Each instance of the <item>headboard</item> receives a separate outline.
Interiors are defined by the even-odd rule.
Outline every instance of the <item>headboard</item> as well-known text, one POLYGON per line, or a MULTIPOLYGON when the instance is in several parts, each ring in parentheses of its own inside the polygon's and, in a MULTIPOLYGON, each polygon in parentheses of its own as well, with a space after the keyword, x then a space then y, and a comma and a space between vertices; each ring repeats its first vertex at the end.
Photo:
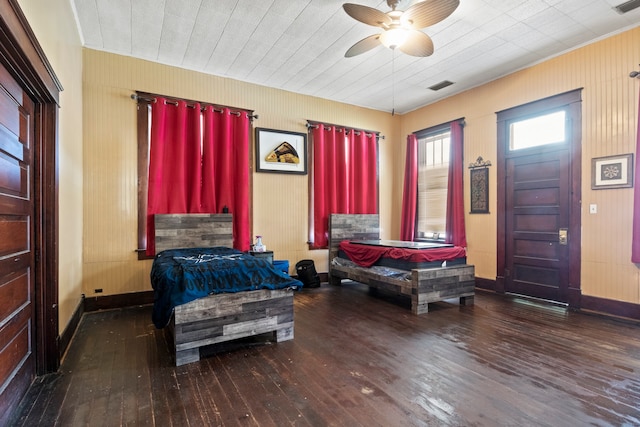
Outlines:
POLYGON ((344 240, 380 240, 379 214, 330 214, 329 221, 329 262, 337 256, 340 242, 344 240))
POLYGON ((232 214, 154 214, 156 254, 167 249, 197 247, 207 247, 220 246, 233 247, 232 214))

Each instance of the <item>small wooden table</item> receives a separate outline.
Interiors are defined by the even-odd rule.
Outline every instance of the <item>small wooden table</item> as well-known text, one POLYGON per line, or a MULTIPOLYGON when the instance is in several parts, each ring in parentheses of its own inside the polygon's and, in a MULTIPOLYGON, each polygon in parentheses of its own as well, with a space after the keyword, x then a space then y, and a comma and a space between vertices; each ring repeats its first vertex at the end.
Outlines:
POLYGON ((273 265, 274 255, 273 251, 264 251, 260 252, 252 251, 247 252, 254 257, 266 259, 271 265, 273 265))

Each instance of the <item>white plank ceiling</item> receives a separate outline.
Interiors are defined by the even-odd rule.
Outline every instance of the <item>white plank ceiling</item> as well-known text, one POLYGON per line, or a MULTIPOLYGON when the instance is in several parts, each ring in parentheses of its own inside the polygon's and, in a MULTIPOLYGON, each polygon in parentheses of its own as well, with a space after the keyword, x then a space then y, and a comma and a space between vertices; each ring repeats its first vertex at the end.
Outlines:
MULTIPOLYGON (((422 30, 434 40, 435 52, 431 57, 417 58, 381 46, 354 58, 345 58, 344 54, 350 46, 367 36, 379 33, 379 29, 356 21, 347 15, 342 8, 343 0, 71 0, 76 12, 84 47, 125 55, 257 84, 374 109, 402 114, 602 38, 640 25, 640 7, 622 15, 613 8, 625 0, 462 0, 454 13, 443 21, 422 30), (436 92, 428 88, 447 79, 455 84, 436 92)), ((386 0, 348 0, 388 12, 386 0)), ((397 9, 405 10, 414 2, 402 0, 397 9)), ((629 72, 639 64, 629 64, 629 72)))

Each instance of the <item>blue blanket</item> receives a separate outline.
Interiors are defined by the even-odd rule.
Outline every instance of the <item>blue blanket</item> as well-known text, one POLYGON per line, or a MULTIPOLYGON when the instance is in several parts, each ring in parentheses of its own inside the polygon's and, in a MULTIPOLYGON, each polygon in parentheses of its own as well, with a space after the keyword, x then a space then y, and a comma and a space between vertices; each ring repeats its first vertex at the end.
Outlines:
POLYGON ((211 248, 189 248, 166 250, 156 254, 151 271, 151 281, 154 292, 154 305, 152 320, 157 328, 164 328, 170 320, 174 307, 213 294, 264 289, 301 289, 303 283, 290 277, 286 273, 274 269, 266 259, 254 257, 237 250, 225 247, 215 247, 211 248))

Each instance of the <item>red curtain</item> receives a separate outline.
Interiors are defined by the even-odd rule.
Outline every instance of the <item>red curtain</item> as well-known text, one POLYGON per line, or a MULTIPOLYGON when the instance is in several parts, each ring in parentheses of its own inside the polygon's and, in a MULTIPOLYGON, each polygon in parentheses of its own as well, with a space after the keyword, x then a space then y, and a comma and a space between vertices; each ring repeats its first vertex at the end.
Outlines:
POLYGON ((201 192, 192 190, 201 188, 202 172, 201 142, 202 137, 201 132, 201 107, 199 103, 196 103, 192 106, 187 108, 188 113, 188 119, 186 132, 188 144, 185 147, 185 181, 184 192, 186 196, 186 202, 187 212, 203 212, 201 209, 201 192))
POLYGON ((334 204, 332 197, 336 193, 333 191, 333 177, 335 177, 335 171, 330 170, 332 165, 330 161, 332 153, 328 153, 333 147, 333 142, 335 138, 334 129, 325 129, 321 124, 312 129, 313 147, 313 158, 314 162, 313 175, 313 188, 314 192, 313 205, 313 234, 312 239, 314 247, 321 247, 322 243, 327 244, 327 228, 328 214, 334 204))
POLYGON ((349 169, 350 175, 348 191, 349 197, 348 212, 365 214, 376 213, 378 204, 377 197, 377 140, 376 135, 362 131, 350 131, 348 135, 349 143, 349 169))
POLYGON ((333 159, 329 163, 330 169, 334 171, 335 176, 335 180, 331 179, 333 185, 331 197, 333 201, 332 208, 328 213, 339 212, 348 212, 349 208, 349 176, 348 159, 349 161, 346 139, 346 133, 344 129, 332 127, 330 142, 330 147, 329 151, 334 153, 329 159, 333 159))
POLYGON ((636 142, 636 168, 637 170, 634 176, 634 204, 633 223, 632 246, 632 255, 631 259, 633 263, 640 263, 640 173, 637 167, 640 162, 638 162, 640 155, 640 96, 639 94, 638 119, 636 142))
POLYGON ((312 128, 311 135, 313 142, 313 223, 312 248, 326 248, 328 244, 328 218, 331 213, 377 213, 377 141, 375 136, 362 131, 355 131, 333 126, 318 124, 312 128))
POLYGON ((226 205, 229 212, 233 214, 233 229, 234 247, 243 251, 249 250, 251 242, 249 214, 249 196, 249 119, 246 113, 232 111, 228 108, 217 110, 209 106, 204 110, 203 125, 204 129, 203 148, 203 167, 205 172, 203 176, 202 187, 203 212, 221 212, 226 205))
POLYGON ((155 254, 154 228, 153 215, 157 213, 185 213, 190 211, 186 208, 191 205, 190 186, 200 173, 200 158, 194 163, 193 150, 200 152, 200 125, 193 130, 191 124, 199 121, 200 113, 199 108, 191 108, 183 101, 178 101, 176 105, 167 103, 164 98, 157 98, 152 107, 152 115, 151 138, 149 156, 148 202, 147 207, 147 255, 151 256, 155 254))
POLYGON ((212 106, 207 106, 203 113, 203 131, 202 162, 202 182, 201 199, 202 207, 205 212, 219 212, 222 206, 219 208, 217 203, 218 197, 215 184, 216 178, 216 165, 219 154, 214 143, 217 134, 213 131, 219 127, 214 125, 214 119, 217 113, 214 112, 212 106))
POLYGON ((464 216, 464 197, 463 174, 463 156, 464 152, 463 141, 463 127, 459 121, 455 121, 451 123, 451 141, 448 183, 446 229, 446 241, 455 245, 465 247, 467 246, 464 216))
POLYGON ((401 240, 408 241, 413 241, 415 236, 416 219, 417 209, 417 194, 418 172, 418 142, 415 134, 411 134, 407 136, 407 141, 404 182, 401 223, 401 240))
POLYGON ((246 113, 231 112, 227 109, 215 112, 211 106, 207 107, 203 115, 199 104, 188 106, 186 102, 167 103, 165 99, 158 97, 152 105, 152 117, 149 165, 147 218, 147 256, 155 255, 155 233, 153 215, 167 213, 220 213, 225 205, 234 216, 234 247, 248 251, 250 243, 249 213, 249 119, 246 113), (204 139, 200 136, 204 128, 204 139))

